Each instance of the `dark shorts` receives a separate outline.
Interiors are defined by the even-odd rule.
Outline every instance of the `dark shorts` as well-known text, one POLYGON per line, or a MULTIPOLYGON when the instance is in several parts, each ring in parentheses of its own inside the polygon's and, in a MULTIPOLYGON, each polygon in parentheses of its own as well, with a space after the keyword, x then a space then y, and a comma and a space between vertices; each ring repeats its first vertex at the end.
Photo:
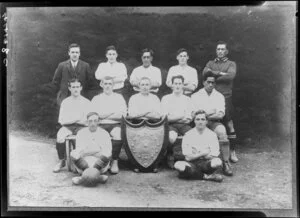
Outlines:
POLYGON ((178 135, 182 135, 182 136, 188 131, 191 129, 192 129, 190 125, 189 124, 179 123, 172 123, 170 124, 169 125, 169 131, 175 131, 178 135))
POLYGON ((120 127, 121 129, 121 124, 118 123, 114 124, 100 124, 98 125, 109 133, 116 127, 120 127))
POLYGON ((225 115, 223 119, 224 122, 228 122, 228 121, 232 120, 232 119, 234 112, 234 108, 232 102, 232 96, 228 97, 225 97, 225 115))
POLYGON ((73 135, 76 135, 79 130, 85 127, 86 127, 86 126, 79 124, 71 124, 67 125, 62 125, 71 131, 73 135))
POLYGON ((185 171, 179 173, 179 177, 181 178, 190 179, 203 179, 204 173, 207 174, 211 174, 215 172, 217 170, 211 167, 211 159, 199 159, 197 160, 196 160, 188 162, 191 166, 192 167, 186 167, 185 171))

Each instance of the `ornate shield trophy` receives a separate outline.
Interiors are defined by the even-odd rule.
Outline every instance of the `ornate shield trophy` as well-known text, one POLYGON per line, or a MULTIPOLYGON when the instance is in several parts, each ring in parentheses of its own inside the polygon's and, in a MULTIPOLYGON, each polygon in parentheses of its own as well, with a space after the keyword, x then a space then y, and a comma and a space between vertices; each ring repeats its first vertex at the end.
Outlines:
POLYGON ((136 124, 131 123, 130 121, 123 117, 122 127, 123 138, 125 142, 125 151, 129 159, 135 167, 144 172, 150 171, 160 162, 164 155, 166 151, 168 139, 168 130, 167 119, 166 117, 160 121, 156 123, 150 123, 146 120, 144 120, 140 123, 136 124))

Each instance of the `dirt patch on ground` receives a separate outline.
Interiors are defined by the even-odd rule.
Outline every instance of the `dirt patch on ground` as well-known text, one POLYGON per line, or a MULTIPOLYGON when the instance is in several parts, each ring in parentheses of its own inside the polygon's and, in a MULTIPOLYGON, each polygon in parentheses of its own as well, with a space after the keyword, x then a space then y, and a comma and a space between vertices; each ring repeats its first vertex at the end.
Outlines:
POLYGON ((65 169, 59 173, 52 173, 52 169, 57 161, 57 157, 54 140, 32 135, 13 132, 9 137, 9 171, 8 191, 9 195, 8 204, 12 207, 73 207, 77 208, 84 207, 138 207, 146 208, 150 207, 159 208, 200 208, 277 209, 292 209, 292 160, 289 142, 282 150, 274 149, 269 151, 267 146, 255 148, 251 144, 240 146, 238 150, 240 161, 233 165, 235 175, 231 177, 225 177, 223 183, 217 183, 205 181, 187 181, 178 179, 177 172, 162 166, 158 173, 144 173, 136 174, 127 167, 126 162, 121 167, 120 173, 116 175, 110 175, 108 182, 93 188, 72 185, 71 178, 76 175, 65 169))

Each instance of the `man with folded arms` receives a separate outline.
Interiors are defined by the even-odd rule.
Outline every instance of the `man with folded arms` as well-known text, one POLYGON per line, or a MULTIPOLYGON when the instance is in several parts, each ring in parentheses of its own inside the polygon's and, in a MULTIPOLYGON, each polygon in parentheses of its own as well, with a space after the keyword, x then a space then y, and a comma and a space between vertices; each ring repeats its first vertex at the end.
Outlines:
POLYGON ((183 136, 185 133, 191 129, 190 123, 192 120, 191 113, 192 115, 192 106, 190 97, 183 94, 184 78, 182 75, 172 76, 171 82, 172 80, 172 85, 173 93, 163 96, 161 103, 162 105, 163 114, 168 117, 169 131, 169 141, 171 145, 170 154, 167 154, 167 158, 169 167, 172 168, 174 167, 174 159, 183 159, 181 148, 180 140, 177 139, 179 135, 183 136))
POLYGON ((122 116, 126 116, 127 110, 126 102, 121 94, 115 93, 113 89, 114 85, 114 78, 107 76, 102 79, 101 84, 103 88, 103 93, 95 96, 92 100, 92 104, 93 110, 99 114, 100 120, 99 125, 104 129, 111 135, 112 141, 112 162, 110 170, 111 174, 116 174, 119 172, 118 161, 122 146, 123 143, 121 137, 121 124, 122 116))
POLYGON ((205 111, 201 110, 195 112, 194 117, 195 127, 186 133, 183 138, 182 147, 182 152, 185 157, 185 161, 178 161, 174 164, 175 169, 179 171, 179 178, 192 179, 198 179, 209 180, 218 182, 222 182, 223 178, 220 174, 215 173, 218 168, 222 166, 222 162, 219 157, 219 145, 217 135, 206 126, 208 121, 206 115, 205 111))
POLYGON ((204 110, 207 115, 208 122, 207 126, 217 134, 219 140, 221 155, 223 162, 223 170, 224 174, 228 176, 232 176, 233 174, 229 163, 230 145, 226 131, 225 126, 221 122, 225 114, 225 99, 223 95, 215 89, 216 80, 216 76, 211 72, 207 72, 203 78, 204 82, 203 83, 204 87, 197 92, 193 94, 191 98, 194 109, 193 111, 204 110))

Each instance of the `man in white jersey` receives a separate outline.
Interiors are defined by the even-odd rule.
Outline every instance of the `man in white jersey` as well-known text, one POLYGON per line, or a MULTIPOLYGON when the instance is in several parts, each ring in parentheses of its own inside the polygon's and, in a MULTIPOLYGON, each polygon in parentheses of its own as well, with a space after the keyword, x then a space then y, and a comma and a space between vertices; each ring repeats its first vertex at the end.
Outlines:
POLYGON ((153 55, 154 54, 152 50, 147 48, 142 50, 142 54, 141 58, 143 63, 142 66, 140 66, 134 69, 130 77, 130 82, 133 87, 134 91, 139 92, 139 82, 142 77, 148 77, 151 81, 151 92, 157 93, 162 83, 161 73, 160 69, 152 65, 153 55))
POLYGON ((174 164, 175 169, 179 171, 179 178, 192 179, 201 179, 214 181, 218 182, 222 182, 223 178, 222 175, 217 174, 216 172, 222 165, 222 160, 218 157, 220 153, 218 139, 216 133, 206 127, 208 121, 206 115, 205 111, 200 110, 194 113, 194 117, 195 127, 186 133, 183 138, 182 147, 182 152, 185 157, 185 161, 178 161, 174 164))
POLYGON ((114 86, 113 88, 115 92, 122 94, 123 89, 124 87, 124 83, 128 76, 127 75, 127 71, 126 66, 122 63, 117 61, 118 54, 116 48, 113 46, 108 46, 106 49, 106 54, 107 62, 103 63, 105 62, 99 64, 97 69, 95 72, 95 78, 101 81, 104 77, 109 76, 113 78, 114 86))
POLYGON ((166 81, 166 85, 171 88, 172 87, 172 83, 171 78, 176 75, 182 75, 184 78, 184 85, 183 90, 184 88, 184 94, 190 96, 198 86, 198 78, 197 71, 194 67, 189 66, 187 62, 189 58, 187 50, 183 48, 182 48, 177 51, 177 55, 178 65, 174 66, 173 66, 169 69, 166 81))
POLYGON ((138 122, 142 120, 148 120, 154 122, 156 122, 160 120, 162 116, 160 101, 158 97, 150 92, 151 82, 149 78, 147 77, 142 77, 139 83, 139 86, 140 92, 130 97, 128 105, 128 114, 127 118, 132 119, 138 122))
POLYGON ((80 176, 73 177, 72 180, 73 184, 78 185, 84 182, 84 171, 90 168, 95 168, 98 170, 96 183, 97 182, 105 183, 109 177, 106 175, 102 175, 108 170, 109 166, 109 162, 111 157, 112 151, 112 147, 110 135, 109 136, 108 132, 98 126, 99 119, 99 115, 95 112, 90 112, 87 116, 88 127, 84 128, 77 132, 76 139, 76 149, 72 151, 70 155, 73 162, 80 176))
POLYGON ((97 112, 100 116, 100 120, 99 125, 104 129, 110 133, 112 140, 112 162, 110 170, 113 174, 119 173, 118 160, 122 145, 121 132, 121 124, 122 116, 126 117, 127 109, 126 103, 122 95, 113 91, 114 83, 114 78, 106 76, 102 80, 101 85, 103 88, 103 93, 95 96, 92 100, 92 104, 93 110, 97 112))
POLYGON ((87 125, 86 120, 86 116, 89 111, 91 107, 91 102, 86 98, 81 95, 82 88, 81 83, 78 79, 74 78, 68 82, 68 87, 72 95, 63 100, 60 107, 59 116, 58 122, 62 125, 57 134, 56 147, 59 159, 59 163, 54 167, 53 172, 58 173, 66 164, 66 155, 65 140, 67 136, 72 134, 76 134, 78 130, 86 126, 87 125))
POLYGON ((208 72, 203 77, 204 83, 203 81, 204 88, 200 89, 198 92, 194 93, 191 97, 194 109, 193 111, 202 110, 206 111, 208 122, 208 127, 216 133, 218 137, 220 145, 221 155, 223 162, 223 170, 224 174, 228 176, 232 176, 233 174, 229 163, 230 145, 226 131, 225 126, 221 122, 221 121, 225 114, 225 99, 223 95, 214 88, 216 83, 216 76, 212 72, 208 72))
POLYGON ((183 158, 181 150, 181 145, 180 140, 177 139, 179 135, 183 135, 191 129, 190 123, 192 120, 192 106, 190 97, 183 94, 184 78, 182 75, 172 76, 171 82, 172 80, 172 85, 173 93, 163 96, 161 103, 162 105, 163 114, 167 116, 169 125, 169 139, 171 151, 167 154, 168 164, 170 168, 174 168, 174 159, 178 160, 183 158))
MULTIPOLYGON (((142 120, 146 120, 153 123, 157 122, 162 119, 161 104, 159 98, 155 95, 151 93, 150 92, 151 82, 149 78, 148 77, 144 77, 140 79, 139 85, 140 93, 134 94, 134 95, 130 97, 128 105, 128 114, 127 119, 131 120, 131 122, 136 123, 138 123, 142 121, 142 120)), ((155 167, 154 166, 153 172, 158 172, 157 168, 155 167)), ((140 171, 138 169, 134 169, 135 173, 140 171)))

